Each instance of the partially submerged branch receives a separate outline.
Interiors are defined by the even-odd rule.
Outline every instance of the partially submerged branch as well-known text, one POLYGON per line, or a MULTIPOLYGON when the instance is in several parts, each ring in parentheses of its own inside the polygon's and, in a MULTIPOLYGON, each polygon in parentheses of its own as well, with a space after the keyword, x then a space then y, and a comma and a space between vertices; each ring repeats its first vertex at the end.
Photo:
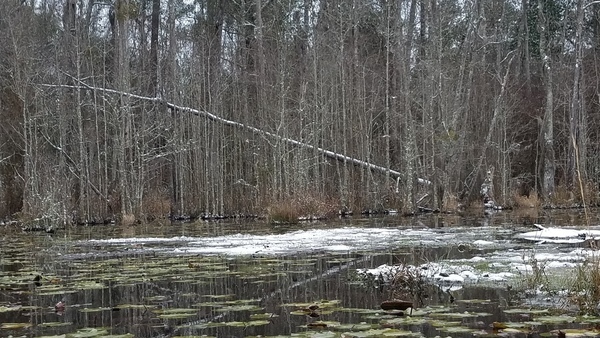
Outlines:
MULTIPOLYGON (((254 133, 278 140, 301 148, 317 151, 327 157, 341 161, 349 162, 359 166, 384 173, 389 173, 390 176, 399 177, 403 176, 399 171, 393 170, 377 165, 338 153, 289 138, 284 137, 252 126, 220 117, 207 111, 177 105, 156 97, 154 98, 116 90, 85 85, 68 85, 40 84, 45 87, 58 88, 67 88, 81 90, 90 90, 130 97, 136 99, 149 101, 164 105, 174 111, 183 112, 206 118, 213 121, 218 122, 231 127, 236 127, 248 130, 254 133)), ((417 178, 420 184, 430 185, 431 181, 421 178, 417 178)))

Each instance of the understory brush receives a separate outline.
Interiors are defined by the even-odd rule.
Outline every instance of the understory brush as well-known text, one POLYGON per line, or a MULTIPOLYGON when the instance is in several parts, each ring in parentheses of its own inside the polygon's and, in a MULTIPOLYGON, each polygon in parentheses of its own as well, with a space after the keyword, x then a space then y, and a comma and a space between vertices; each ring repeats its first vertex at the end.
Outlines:
POLYGON ((421 272, 421 269, 405 265, 403 265, 401 269, 397 270, 391 281, 390 289, 391 291, 391 298, 398 299, 410 300, 419 306, 424 303, 424 299, 428 297, 427 292, 428 294, 427 287, 428 283, 425 277, 421 272))
POLYGON ((525 302, 531 302, 535 304, 537 300, 544 299, 544 304, 552 304, 553 307, 574 310, 578 312, 582 315, 592 315, 596 316, 600 315, 600 261, 595 253, 592 257, 587 258, 580 264, 572 268, 548 270, 547 262, 531 258, 528 263, 531 267, 522 272, 522 278, 517 283, 517 287, 523 294, 525 302))
POLYGON ((532 192, 528 195, 522 195, 515 192, 516 193, 513 193, 512 199, 513 203, 516 208, 536 208, 540 206, 541 205, 541 201, 537 194, 538 193, 532 192))
POLYGON ((312 219, 322 219, 330 217, 337 214, 337 209, 335 204, 329 199, 308 194, 301 196, 293 196, 286 199, 273 202, 266 208, 268 221, 272 223, 295 223, 303 219, 311 220, 312 219))

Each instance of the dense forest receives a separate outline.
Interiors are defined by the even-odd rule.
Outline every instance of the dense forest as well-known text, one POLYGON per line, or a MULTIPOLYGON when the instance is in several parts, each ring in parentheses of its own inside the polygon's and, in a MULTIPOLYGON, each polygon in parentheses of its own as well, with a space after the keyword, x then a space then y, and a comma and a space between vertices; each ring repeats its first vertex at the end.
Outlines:
POLYGON ((480 186, 487 178, 493 185, 494 200, 505 206, 540 202, 546 205, 597 204, 600 169, 600 1, 580 0, 43 0, 3 0, 0 5, 0 218, 46 218, 77 222, 187 216, 254 215, 289 209, 308 214, 345 211, 386 210, 449 209, 481 199, 480 186))

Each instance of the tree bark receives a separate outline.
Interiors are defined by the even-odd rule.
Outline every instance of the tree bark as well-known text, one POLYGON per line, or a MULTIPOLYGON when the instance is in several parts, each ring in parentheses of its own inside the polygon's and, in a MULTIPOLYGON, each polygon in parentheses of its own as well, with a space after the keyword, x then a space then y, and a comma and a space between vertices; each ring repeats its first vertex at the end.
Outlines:
POLYGON ((545 92, 544 118, 542 123, 544 164, 543 169, 543 195, 547 201, 553 196, 555 188, 555 157, 553 127, 553 111, 552 62, 551 57, 547 51, 548 44, 547 40, 548 22, 544 12, 544 1, 538 1, 538 31, 540 36, 539 43, 539 51, 542 63, 543 80, 545 92))
MULTIPOLYGON (((570 140, 568 148, 568 152, 567 183, 569 188, 573 189, 576 176, 577 161, 585 160, 576 156, 580 151, 583 142, 581 132, 582 112, 581 76, 582 72, 582 43, 581 39, 584 16, 583 4, 583 0, 577 0, 577 7, 576 12, 577 14, 575 44, 575 60, 573 72, 573 84, 569 115, 569 130, 570 140)), ((581 168, 586 168, 585 163, 579 163, 581 168)))

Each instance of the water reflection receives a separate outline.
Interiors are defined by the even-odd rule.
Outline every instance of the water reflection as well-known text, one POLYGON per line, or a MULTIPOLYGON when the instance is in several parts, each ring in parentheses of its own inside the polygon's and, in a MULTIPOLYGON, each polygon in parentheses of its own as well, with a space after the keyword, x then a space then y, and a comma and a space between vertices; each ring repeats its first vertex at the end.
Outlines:
MULTIPOLYGON (((94 243, 83 245, 79 241, 110 238, 153 236, 219 237, 243 232, 258 235, 292 233, 300 228, 327 229, 348 227, 383 228, 437 228, 439 235, 456 227, 472 227, 525 228, 530 223, 563 224, 581 224, 585 221, 579 211, 560 213, 543 212, 536 215, 523 215, 506 212, 490 216, 429 215, 412 218, 391 217, 338 220, 276 227, 254 222, 208 222, 169 224, 153 224, 124 227, 117 226, 75 227, 59 231, 55 234, 23 233, 14 228, 4 228, 0 280, 0 336, 49 336, 80 332, 80 336, 123 335, 142 337, 206 335, 224 337, 288 335, 309 330, 309 324, 322 321, 345 324, 371 323, 379 327, 383 318, 379 306, 382 301, 389 299, 391 290, 384 284, 366 286, 356 281, 356 269, 399 264, 414 265, 448 259, 466 259, 486 253, 488 249, 450 243, 428 246, 418 245, 393 247, 383 250, 355 252, 309 252, 275 256, 257 254, 236 257, 212 255, 174 255, 161 249, 180 244, 166 243, 144 244, 138 243, 116 246, 94 243), (339 301, 333 311, 323 310, 310 314, 292 314, 304 304, 323 302, 339 301), (268 323, 252 319, 251 315, 268 313, 268 323), (65 311, 56 311, 55 306, 61 300, 66 304, 65 311)), ((525 321, 526 317, 510 317, 502 309, 520 302, 508 284, 493 288, 474 285, 450 292, 430 285, 422 306, 453 306, 456 313, 472 312, 487 314, 457 319, 467 329, 491 331, 492 322, 525 321), (487 300, 483 303, 464 302, 472 299, 487 300)), ((420 332, 425 336, 448 335, 430 323, 409 324, 395 323, 389 327, 420 332)), ((500 240, 510 240, 510 232, 484 232, 500 240)), ((473 332, 452 332, 455 337, 471 337, 473 332)), ((548 325, 540 328, 547 331, 555 327, 548 325)))

